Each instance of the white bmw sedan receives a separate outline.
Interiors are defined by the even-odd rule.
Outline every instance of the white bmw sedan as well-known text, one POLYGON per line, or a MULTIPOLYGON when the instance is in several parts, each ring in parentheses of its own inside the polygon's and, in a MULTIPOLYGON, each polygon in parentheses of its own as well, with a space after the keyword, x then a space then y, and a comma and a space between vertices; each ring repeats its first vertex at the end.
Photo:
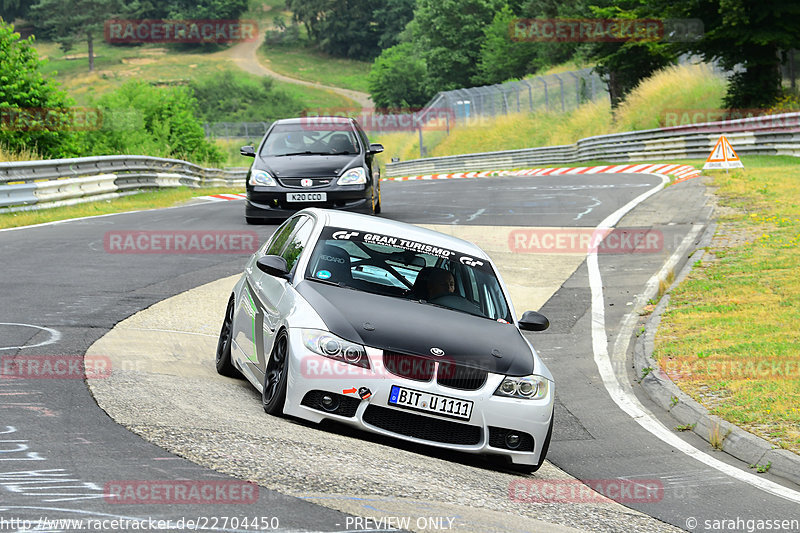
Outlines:
POLYGON ((229 299, 216 353, 216 368, 221 375, 246 377, 261 393, 265 412, 274 415, 284 414, 314 422, 332 419, 368 431, 418 443, 472 453, 505 455, 519 471, 536 471, 545 459, 553 426, 554 384, 551 374, 520 330, 542 331, 550 325, 545 317, 530 310, 517 319, 507 291, 491 259, 473 243, 412 225, 363 215, 319 209, 305 209, 286 220, 248 262, 229 299))

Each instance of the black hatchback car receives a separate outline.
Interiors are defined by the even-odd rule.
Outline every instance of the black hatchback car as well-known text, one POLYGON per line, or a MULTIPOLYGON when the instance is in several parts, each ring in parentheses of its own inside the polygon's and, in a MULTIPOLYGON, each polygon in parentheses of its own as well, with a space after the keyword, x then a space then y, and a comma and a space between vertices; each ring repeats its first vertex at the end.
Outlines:
POLYGON ((354 119, 343 117, 301 117, 278 120, 271 125, 256 151, 253 146, 242 146, 240 154, 256 158, 247 175, 245 216, 248 223, 256 223, 276 218, 286 218, 296 211, 309 207, 333 208, 370 214, 380 214, 381 206, 379 170, 375 156, 384 150, 381 144, 370 144, 365 133, 354 119))

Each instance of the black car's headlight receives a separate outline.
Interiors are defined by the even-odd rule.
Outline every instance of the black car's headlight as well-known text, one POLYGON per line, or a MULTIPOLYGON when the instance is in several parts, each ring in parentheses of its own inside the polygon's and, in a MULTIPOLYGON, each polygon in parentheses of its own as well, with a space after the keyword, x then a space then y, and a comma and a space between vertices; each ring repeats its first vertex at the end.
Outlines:
POLYGON ((494 393, 494 395, 524 399, 542 399, 547 396, 549 389, 549 382, 545 377, 535 375, 520 377, 505 377, 494 393))
POLYGON ((277 182, 275 180, 268 172, 261 170, 256 170, 251 173, 249 184, 253 186, 277 186, 277 182))
POLYGON ((329 332, 321 330, 303 329, 302 334, 303 343, 308 349, 317 354, 340 361, 365 368, 370 368, 369 360, 364 347, 360 345, 345 340, 329 332))
POLYGON ((337 185, 351 185, 366 184, 366 173, 363 167, 356 167, 348 170, 337 180, 337 185))

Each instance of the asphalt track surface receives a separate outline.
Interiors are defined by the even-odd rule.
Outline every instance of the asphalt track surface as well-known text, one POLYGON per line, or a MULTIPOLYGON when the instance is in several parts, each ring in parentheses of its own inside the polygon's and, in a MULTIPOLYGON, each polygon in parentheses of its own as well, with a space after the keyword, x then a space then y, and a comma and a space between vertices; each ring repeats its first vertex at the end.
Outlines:
MULTIPOLYGON (((0 232, 2 306, 0 310, 0 355, 4 364, 15 356, 78 356, 119 321, 159 301, 205 283, 240 272, 247 254, 114 254, 103 249, 105 232, 125 230, 255 230, 261 242, 271 234, 275 226, 245 227, 241 200, 110 216, 0 232)), ((626 505, 678 527, 698 531, 746 531, 748 520, 798 519, 798 504, 772 495, 696 461, 649 434, 612 402, 592 358, 589 275, 585 261, 541 309, 553 323, 549 331, 530 337, 557 379, 556 427, 548 459, 574 477, 589 480, 621 478, 658 480, 665 487, 661 498, 626 505)), ((120 480, 226 480, 230 479, 163 451, 114 423, 97 405, 81 379, 1 379, 0 386, 0 518, 153 517, 176 520, 193 516, 243 516, 241 505, 139 505, 132 507, 107 502, 103 496, 109 482, 120 480)), ((609 214, 658 183, 657 176, 611 175, 475 179, 383 184, 385 217, 414 223, 538 227, 594 227, 609 214)), ((611 346, 634 297, 689 232, 702 222, 704 192, 697 179, 670 187, 647 200, 619 223, 619 227, 651 226, 663 234, 663 249, 653 254, 610 254, 599 257, 606 307, 606 326, 611 346)), ((258 497, 258 512, 248 509, 246 514, 277 518, 280 529, 342 531, 349 522, 343 513, 261 488, 258 497)), ((678 424, 639 394, 639 400, 670 428, 678 424)), ((748 467, 720 452, 713 456, 746 472, 748 467)), ((709 445, 690 435, 681 437, 709 454, 709 445)), ((765 478, 787 486, 792 486, 766 473, 765 478)))

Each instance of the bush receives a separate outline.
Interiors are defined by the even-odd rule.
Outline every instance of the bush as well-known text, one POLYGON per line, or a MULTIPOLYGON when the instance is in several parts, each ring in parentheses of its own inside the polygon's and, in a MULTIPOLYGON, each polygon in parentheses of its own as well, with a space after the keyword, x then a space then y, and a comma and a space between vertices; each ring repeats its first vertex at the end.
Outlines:
POLYGON ((133 80, 126 83, 116 91, 102 96, 96 103, 103 116, 103 124, 101 129, 89 133, 91 155, 108 154, 136 154, 175 158, 215 164, 223 161, 224 157, 220 149, 206 139, 204 130, 197 116, 197 102, 190 88, 184 87, 157 88, 140 81, 133 80))
POLYGON ((266 122, 281 118, 300 115, 303 108, 302 104, 288 94, 275 88, 272 80, 266 77, 260 79, 228 70, 222 73, 191 82, 191 86, 198 102, 199 116, 203 122, 227 121, 266 122))
POLYGON ((376 108, 390 108, 421 107, 426 103, 430 95, 426 93, 423 82, 426 77, 426 67, 424 61, 420 59, 413 44, 407 42, 392 47, 383 51, 381 55, 376 59, 368 76, 368 83, 371 96, 376 108))

